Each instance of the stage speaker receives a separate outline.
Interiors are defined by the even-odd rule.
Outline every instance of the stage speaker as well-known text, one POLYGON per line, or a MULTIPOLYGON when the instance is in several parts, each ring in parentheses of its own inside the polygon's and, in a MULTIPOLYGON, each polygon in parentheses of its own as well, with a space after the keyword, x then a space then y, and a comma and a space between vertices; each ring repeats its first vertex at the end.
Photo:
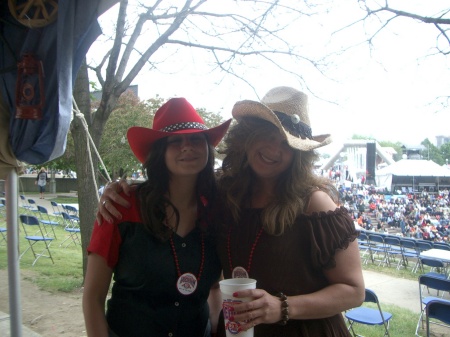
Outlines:
POLYGON ((367 143, 366 164, 366 184, 374 184, 375 182, 375 174, 376 154, 376 144, 374 143, 367 143))

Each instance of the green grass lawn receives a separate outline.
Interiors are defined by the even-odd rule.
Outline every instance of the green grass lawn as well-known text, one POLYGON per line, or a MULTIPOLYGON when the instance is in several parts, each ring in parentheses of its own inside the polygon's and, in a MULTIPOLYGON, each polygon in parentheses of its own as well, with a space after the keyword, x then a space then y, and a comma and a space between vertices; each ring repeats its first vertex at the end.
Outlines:
POLYGON ((78 197, 58 197, 54 198, 49 199, 49 200, 54 201, 59 204, 77 204, 78 202, 78 197))
MULTIPOLYGON (((57 239, 52 242, 50 248, 55 263, 53 265, 49 258, 41 257, 33 267, 32 263, 34 259, 31 251, 27 252, 20 261, 20 266, 21 270, 26 270, 31 280, 41 288, 51 292, 65 292, 78 291, 82 284, 83 279, 82 270, 82 256, 81 247, 72 244, 65 248, 60 246, 61 242, 69 235, 64 230, 62 225, 55 228, 57 239)), ((418 314, 414 312, 395 305, 390 305, 381 303, 382 309, 393 314, 390 326, 390 333, 392 337, 414 336, 414 332, 417 324, 418 314)), ((369 264, 363 267, 366 269, 388 274, 393 276, 417 280, 418 274, 414 274, 407 270, 397 270, 394 268, 379 267, 369 264)), ((383 336, 383 327, 379 326, 372 327, 368 327, 356 324, 355 331, 362 336, 371 337, 376 337, 383 336)), ((4 243, 0 245, 0 269, 7 269, 7 253, 6 246, 4 243)), ((19 241, 20 249, 20 253, 24 251, 28 245, 21 232, 19 241)), ((0 217, 0 227, 6 227, 4 219, 0 217)), ((446 335, 437 333, 432 336, 444 336, 446 335)), ((63 201, 56 201, 69 203, 65 197, 63 201)), ((448 334, 450 330, 441 330, 448 334)), ((424 335, 425 331, 420 334, 424 335)))
MULTIPOLYGON (((69 234, 64 230, 64 226, 62 225, 54 227, 57 239, 53 240, 50 245, 50 250, 54 261, 54 265, 50 258, 42 257, 32 266, 34 259, 31 249, 27 251, 20 260, 20 269, 33 272, 26 275, 33 275, 32 281, 41 288, 51 292, 70 292, 82 286, 83 279, 81 246, 72 244, 65 248, 66 244, 71 241, 66 241, 63 247, 59 247, 61 243, 69 234)), ((7 269, 7 253, 6 246, 4 243, 0 245, 0 269, 7 269)), ((20 229, 19 238, 19 256, 28 246, 28 242, 24 237, 21 225, 19 220, 18 224, 20 229)), ((6 227, 4 219, 0 219, 0 227, 6 227)), ((43 243, 38 242, 35 247, 43 247, 43 243)), ((49 233, 53 234, 50 227, 48 229, 49 233)), ((51 219, 57 220, 56 216, 51 219)))
MULTIPOLYGON (((44 197, 49 200, 57 202, 59 204, 74 204, 78 203, 78 197, 74 196, 57 195, 56 197, 52 197, 48 195, 50 194, 45 194, 44 197)), ((36 196, 40 193, 36 192, 21 192, 20 194, 25 196, 27 198, 30 196, 36 196)))

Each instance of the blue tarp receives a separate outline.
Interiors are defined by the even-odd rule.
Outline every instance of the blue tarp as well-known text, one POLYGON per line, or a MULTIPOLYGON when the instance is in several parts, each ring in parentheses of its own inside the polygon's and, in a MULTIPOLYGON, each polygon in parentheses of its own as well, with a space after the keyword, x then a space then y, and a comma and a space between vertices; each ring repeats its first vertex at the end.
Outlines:
POLYGON ((72 116, 72 89, 78 69, 90 46, 101 32, 97 19, 97 10, 100 0, 58 0, 58 17, 56 21, 42 28, 30 29, 18 23, 10 14, 7 1, 0 1, 0 33, 2 37, 0 45, 0 92, 8 111, 11 115, 9 126, 9 142, 16 158, 24 162, 32 164, 41 164, 61 156, 65 150, 67 136, 72 116), (45 79, 45 106, 42 120, 27 120, 14 118, 15 106, 15 88, 17 76, 16 64, 23 54, 32 52, 43 64, 45 79))

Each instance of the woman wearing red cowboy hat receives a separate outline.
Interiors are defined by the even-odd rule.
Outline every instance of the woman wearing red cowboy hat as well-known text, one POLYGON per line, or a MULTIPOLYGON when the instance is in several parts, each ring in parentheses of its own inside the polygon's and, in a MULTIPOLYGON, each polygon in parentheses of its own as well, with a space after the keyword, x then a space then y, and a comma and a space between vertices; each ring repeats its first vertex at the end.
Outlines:
MULTIPOLYGON (((88 336, 209 336, 209 309, 207 301, 212 286, 218 282, 221 272, 220 263, 208 229, 211 205, 216 193, 214 171, 214 148, 220 141, 229 127, 231 120, 209 130, 192 105, 183 98, 172 98, 155 113, 152 129, 137 127, 130 128, 127 135, 130 146, 136 157, 143 163, 148 179, 131 192, 129 196, 121 194, 132 207, 126 209, 118 207, 123 217, 113 223, 104 222, 100 227, 96 221, 88 250, 88 262, 83 295, 83 308, 88 336), (114 281, 105 314, 105 304, 112 277, 114 281)), ((217 298, 211 310, 220 311, 221 302, 217 298)))
MULTIPOLYGON (((254 335, 258 337, 280 336, 287 337, 350 337, 341 313, 346 310, 360 305, 364 301, 365 289, 358 246, 356 239, 358 235, 352 219, 344 207, 338 207, 338 193, 333 183, 327 179, 314 174, 313 165, 318 156, 314 150, 331 142, 330 134, 313 136, 308 113, 307 95, 297 90, 287 87, 277 87, 269 91, 260 102, 246 100, 236 103, 232 112, 238 123, 231 128, 225 140, 226 147, 219 184, 222 201, 215 203, 223 208, 216 220, 220 223, 215 230, 218 251, 222 264, 224 278, 249 277, 257 280, 257 289, 241 291, 232 296, 239 297, 252 297, 252 301, 234 305, 235 315, 229 319, 244 323, 243 329, 254 328, 254 335)), ((115 184, 102 196, 103 200, 115 200, 113 191, 123 188, 128 191, 128 186, 115 184)), ((108 209, 99 206, 102 216, 110 217, 118 215, 108 202, 108 209)), ((225 336, 225 327, 221 319, 217 331, 218 336, 225 336)))

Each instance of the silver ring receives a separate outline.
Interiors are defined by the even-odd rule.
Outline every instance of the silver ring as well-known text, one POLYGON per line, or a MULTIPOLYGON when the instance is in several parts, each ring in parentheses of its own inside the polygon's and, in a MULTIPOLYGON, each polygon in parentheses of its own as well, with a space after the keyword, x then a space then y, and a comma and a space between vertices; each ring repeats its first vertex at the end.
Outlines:
POLYGON ((102 203, 103 206, 105 206, 105 205, 107 201, 108 200, 104 200, 102 203))

